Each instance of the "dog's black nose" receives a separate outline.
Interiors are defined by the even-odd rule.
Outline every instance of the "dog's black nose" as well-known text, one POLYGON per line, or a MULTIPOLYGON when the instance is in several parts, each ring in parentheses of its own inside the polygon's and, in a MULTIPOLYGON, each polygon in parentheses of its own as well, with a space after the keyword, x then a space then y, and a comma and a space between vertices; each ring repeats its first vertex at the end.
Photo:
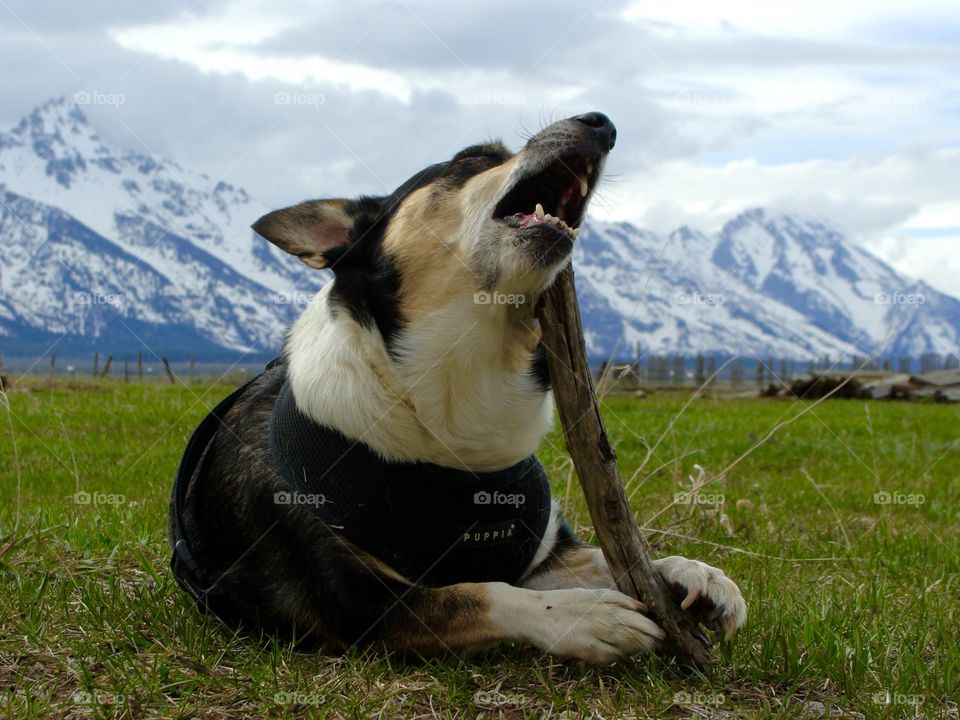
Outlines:
POLYGON ((595 111, 572 117, 572 120, 583 124, 592 129, 597 136, 599 140, 607 146, 607 150, 612 150, 615 145, 617 132, 615 127, 609 117, 602 113, 595 111))

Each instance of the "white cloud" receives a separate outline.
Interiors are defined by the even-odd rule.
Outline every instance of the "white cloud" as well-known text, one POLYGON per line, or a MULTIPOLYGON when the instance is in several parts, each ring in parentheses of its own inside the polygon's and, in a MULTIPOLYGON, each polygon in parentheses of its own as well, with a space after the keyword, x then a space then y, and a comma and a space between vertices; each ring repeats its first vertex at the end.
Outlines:
POLYGON ((90 112, 111 138, 141 151, 144 146, 242 186, 267 203, 285 203, 311 196, 385 191, 425 165, 451 155, 465 144, 497 135, 516 147, 523 129, 536 130, 543 120, 596 108, 608 112, 620 128, 618 146, 607 168, 612 175, 593 210, 604 217, 628 218, 664 231, 684 223, 714 227, 746 207, 762 205, 829 218, 898 267, 944 287, 957 269, 960 204, 952 194, 958 183, 960 91, 953 80, 960 68, 960 50, 949 40, 960 19, 955 2, 844 2, 817 0, 794 6, 750 0, 730 5, 687 0, 670 3, 591 4, 558 0, 548 10, 510 0, 457 3, 375 0, 352 3, 249 0, 178 0, 164 9, 102 4, 94 12, 67 2, 42 13, 29 0, 5 0, 22 21, 0 25, 0 58, 31 70, 0 77, 4 93, 0 116, 13 121, 48 96, 92 89, 126 95, 122 109, 90 112), (275 93, 300 91, 323 101, 299 108, 274 102, 275 93))
POLYGON ((956 296, 960 295, 960 228, 956 226, 951 234, 943 233, 933 237, 909 237, 903 234, 889 235, 869 240, 864 243, 866 247, 902 272, 910 276, 921 279, 943 292, 956 296))
POLYGON ((719 3, 708 0, 674 0, 668 3, 652 3, 642 0, 624 8, 622 16, 629 21, 664 24, 690 32, 705 35, 740 32, 777 36, 842 39, 857 39, 851 37, 865 26, 908 15, 914 18, 934 19, 955 14, 957 5, 949 0, 917 0, 908 4, 886 0, 848 0, 842 3, 831 0, 808 0, 803 3, 777 3, 764 0, 739 0, 735 3, 719 3))
POLYGON ((188 11, 177 18, 158 23, 117 28, 112 31, 113 38, 124 48, 169 60, 189 63, 203 72, 240 73, 252 81, 271 79, 285 83, 302 84, 325 79, 331 84, 357 91, 373 90, 408 102, 412 89, 411 83, 400 73, 316 55, 294 56, 266 56, 253 50, 259 44, 297 26, 297 21, 293 15, 267 11, 258 5, 243 2, 230 5, 215 15, 198 16, 188 11))
POLYGON ((956 188, 960 186, 960 147, 875 157, 856 157, 843 160, 819 160, 764 165, 749 159, 715 165, 689 160, 662 162, 647 170, 604 186, 595 212, 609 219, 628 218, 640 225, 665 233, 685 222, 714 232, 741 209, 758 206, 816 217, 847 232, 850 237, 872 249, 901 270, 923 278, 946 292, 957 293, 956 277, 960 277, 960 252, 950 236, 920 237, 910 231, 960 227, 960 203, 956 198, 956 188))

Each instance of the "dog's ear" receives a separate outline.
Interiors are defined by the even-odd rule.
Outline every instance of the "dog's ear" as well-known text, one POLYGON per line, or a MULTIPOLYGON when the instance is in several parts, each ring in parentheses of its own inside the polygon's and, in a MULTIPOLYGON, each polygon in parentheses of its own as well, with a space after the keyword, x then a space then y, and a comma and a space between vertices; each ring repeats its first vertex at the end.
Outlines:
POLYGON ((255 232, 286 252, 296 256, 307 265, 320 270, 328 266, 327 252, 349 245, 354 221, 347 209, 347 201, 339 198, 307 201, 291 207, 272 212, 260 218, 251 226, 255 232))

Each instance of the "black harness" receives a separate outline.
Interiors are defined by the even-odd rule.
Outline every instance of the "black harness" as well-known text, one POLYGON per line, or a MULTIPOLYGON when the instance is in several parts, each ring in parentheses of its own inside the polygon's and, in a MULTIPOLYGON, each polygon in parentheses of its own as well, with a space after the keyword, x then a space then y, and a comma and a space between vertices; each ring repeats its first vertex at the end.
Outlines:
MULTIPOLYGON (((260 376, 257 376, 227 396, 210 411, 193 433, 181 458, 175 478, 170 507, 173 549, 171 564, 172 573, 180 586, 195 600, 200 608, 218 616, 217 606, 225 593, 223 586, 211 581, 193 557, 182 517, 182 512, 191 478, 196 474, 197 480, 202 479, 202 473, 197 472, 216 433, 220 428, 228 411, 243 394, 260 376)), ((266 366, 268 371, 278 361, 274 360, 266 366)))
MULTIPOLYGON (((288 488, 274 495, 274 503, 305 505, 333 531, 417 583, 436 586, 460 582, 517 581, 529 567, 545 533, 550 514, 550 489, 542 466, 533 455, 505 470, 477 473, 425 463, 387 462, 362 442, 351 440, 335 430, 317 423, 298 409, 288 383, 284 384, 275 402, 270 428, 270 448, 288 488)), ((180 585, 205 609, 213 610, 217 597, 226 591, 208 578, 193 558, 180 515, 190 479, 201 482, 204 474, 197 471, 212 440, 229 409, 249 386, 249 382, 217 405, 195 431, 188 444, 177 473, 171 510, 176 534, 171 568, 180 585)))

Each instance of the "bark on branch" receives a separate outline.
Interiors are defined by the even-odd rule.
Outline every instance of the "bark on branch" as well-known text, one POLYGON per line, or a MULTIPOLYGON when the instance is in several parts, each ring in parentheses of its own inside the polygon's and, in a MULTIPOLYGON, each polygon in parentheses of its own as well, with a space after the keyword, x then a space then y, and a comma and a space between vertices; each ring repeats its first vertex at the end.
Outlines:
POLYGON ((664 650, 682 664, 702 669, 709 667, 712 661, 711 654, 695 621, 681 609, 652 563, 644 540, 634 520, 617 467, 616 455, 608 439, 600 414, 586 352, 572 269, 568 268, 559 274, 555 282, 547 291, 538 311, 554 394, 568 449, 576 468, 601 549, 621 591, 645 603, 651 616, 665 632, 664 650))

